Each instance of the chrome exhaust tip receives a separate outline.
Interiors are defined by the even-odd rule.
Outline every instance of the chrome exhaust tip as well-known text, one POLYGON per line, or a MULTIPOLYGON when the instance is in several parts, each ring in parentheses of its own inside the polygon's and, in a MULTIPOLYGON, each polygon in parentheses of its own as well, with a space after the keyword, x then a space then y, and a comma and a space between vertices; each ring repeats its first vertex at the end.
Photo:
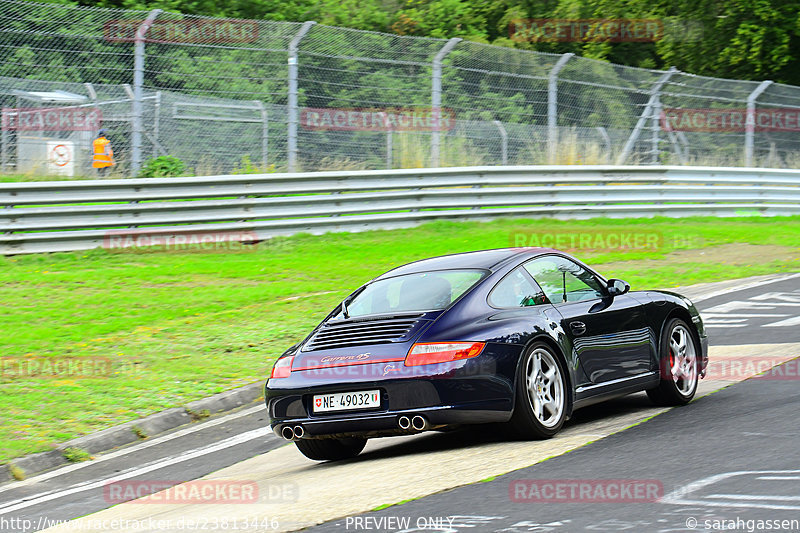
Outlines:
POLYGON ((293 428, 294 437, 295 439, 299 439, 303 438, 304 434, 304 428, 300 425, 298 425, 293 428))
POLYGON ((408 416, 400 416, 398 419, 398 427, 403 430, 407 430, 411 428, 412 423, 408 416))
POLYGON ((428 424, 427 420, 423 417, 419 415, 415 415, 411 420, 411 424, 414 430, 422 431, 428 428, 428 424))
POLYGON ((295 433, 293 429, 289 426, 284 426, 281 431, 281 435, 284 439, 289 440, 295 440, 295 433))

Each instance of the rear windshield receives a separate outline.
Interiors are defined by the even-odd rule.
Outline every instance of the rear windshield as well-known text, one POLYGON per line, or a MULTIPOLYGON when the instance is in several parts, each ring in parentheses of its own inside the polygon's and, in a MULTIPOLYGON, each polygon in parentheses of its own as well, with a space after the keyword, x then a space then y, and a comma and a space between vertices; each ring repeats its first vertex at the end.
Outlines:
POLYGON ((444 309, 468 290, 484 276, 484 270, 443 270, 403 275, 377 281, 370 284, 354 298, 346 304, 346 313, 340 312, 335 318, 342 319, 377 314, 388 314, 400 312, 438 310, 444 309))

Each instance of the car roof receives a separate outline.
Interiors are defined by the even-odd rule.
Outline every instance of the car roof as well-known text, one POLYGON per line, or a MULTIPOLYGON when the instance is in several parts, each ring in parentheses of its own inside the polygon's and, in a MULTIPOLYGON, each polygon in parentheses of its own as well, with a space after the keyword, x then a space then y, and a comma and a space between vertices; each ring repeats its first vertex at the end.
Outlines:
POLYGON ((478 269, 495 270, 513 258, 530 257, 544 253, 555 252, 555 250, 548 248, 527 247, 523 248, 507 248, 476 251, 441 256, 420 260, 398 267, 387 272, 374 279, 379 279, 409 274, 438 270, 461 269, 478 269))

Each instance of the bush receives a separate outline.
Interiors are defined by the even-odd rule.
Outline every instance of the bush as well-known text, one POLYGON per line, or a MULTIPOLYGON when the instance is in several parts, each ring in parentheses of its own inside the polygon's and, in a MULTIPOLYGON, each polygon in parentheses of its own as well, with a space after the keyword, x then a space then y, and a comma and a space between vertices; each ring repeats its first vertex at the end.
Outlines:
POLYGON ((178 158, 173 156, 159 156, 148 160, 141 169, 138 177, 147 178, 175 177, 183 175, 186 169, 184 162, 178 158))
POLYGON ((241 160, 241 165, 238 165, 233 169, 232 174, 236 175, 247 174, 257 174, 272 173, 276 172, 275 164, 271 164, 261 168, 259 165, 252 162, 249 155, 244 155, 241 160))
POLYGON ((69 447, 64 449, 62 453, 67 460, 71 462, 80 462, 87 461, 93 459, 91 455, 86 451, 80 448, 76 447, 69 447))

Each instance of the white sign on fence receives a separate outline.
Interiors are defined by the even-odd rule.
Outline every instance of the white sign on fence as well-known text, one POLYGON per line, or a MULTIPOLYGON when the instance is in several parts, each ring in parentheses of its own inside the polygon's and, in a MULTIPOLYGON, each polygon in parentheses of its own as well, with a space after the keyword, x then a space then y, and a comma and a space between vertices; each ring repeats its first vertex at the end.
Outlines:
POLYGON ((46 145, 47 163, 47 174, 73 177, 75 165, 74 162, 74 144, 69 141, 48 141, 46 145))

